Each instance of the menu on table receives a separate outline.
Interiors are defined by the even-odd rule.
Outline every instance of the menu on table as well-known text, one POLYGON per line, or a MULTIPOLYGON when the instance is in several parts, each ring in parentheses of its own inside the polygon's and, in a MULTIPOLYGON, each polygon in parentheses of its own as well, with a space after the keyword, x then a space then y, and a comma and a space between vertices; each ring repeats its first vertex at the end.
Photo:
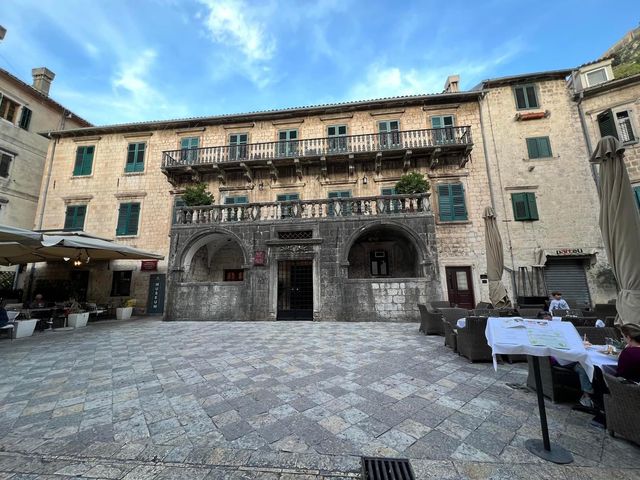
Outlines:
POLYGON ((510 318, 502 321, 501 328, 497 329, 496 343, 520 345, 539 346, 548 347, 558 349, 571 349, 563 332, 559 330, 550 322, 542 320, 526 320, 519 318, 510 318))

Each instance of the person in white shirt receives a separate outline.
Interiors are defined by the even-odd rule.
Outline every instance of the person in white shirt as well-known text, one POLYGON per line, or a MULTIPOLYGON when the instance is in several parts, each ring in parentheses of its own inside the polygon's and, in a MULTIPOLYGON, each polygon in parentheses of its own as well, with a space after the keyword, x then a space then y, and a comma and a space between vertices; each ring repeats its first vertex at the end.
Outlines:
POLYGON ((549 305, 549 312, 553 314, 553 310, 558 309, 568 310, 571 308, 566 301, 562 297, 561 292, 555 291, 551 293, 553 298, 549 305))

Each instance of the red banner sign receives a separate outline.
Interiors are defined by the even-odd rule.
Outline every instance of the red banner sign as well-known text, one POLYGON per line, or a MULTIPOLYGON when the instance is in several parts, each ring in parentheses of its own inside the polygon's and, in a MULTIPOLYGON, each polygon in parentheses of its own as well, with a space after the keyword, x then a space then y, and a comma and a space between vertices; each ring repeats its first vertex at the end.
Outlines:
POLYGON ((141 271, 157 271, 157 268, 158 260, 142 260, 141 263, 141 271))
POLYGON ((254 266, 263 266, 265 265, 266 257, 266 252, 264 251, 256 251, 254 255, 254 266))

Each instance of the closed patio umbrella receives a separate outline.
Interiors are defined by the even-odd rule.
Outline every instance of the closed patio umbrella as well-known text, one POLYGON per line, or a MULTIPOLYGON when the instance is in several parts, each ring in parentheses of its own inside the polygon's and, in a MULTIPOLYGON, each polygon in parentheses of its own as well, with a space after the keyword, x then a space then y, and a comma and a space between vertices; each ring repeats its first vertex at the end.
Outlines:
POLYGON ((489 293, 491 302, 495 308, 508 308, 512 306, 506 289, 502 282, 502 276, 504 267, 503 246, 497 223, 495 211, 492 207, 486 207, 483 214, 485 222, 485 239, 486 245, 487 275, 489 283, 489 293))
POLYGON ((599 188, 600 204, 600 226, 607 255, 617 282, 619 292, 616 305, 617 313, 616 323, 639 323, 638 316, 640 309, 640 218, 626 167, 624 163, 624 149, 618 140, 611 136, 606 136, 599 141, 589 161, 600 164, 600 184, 599 188))

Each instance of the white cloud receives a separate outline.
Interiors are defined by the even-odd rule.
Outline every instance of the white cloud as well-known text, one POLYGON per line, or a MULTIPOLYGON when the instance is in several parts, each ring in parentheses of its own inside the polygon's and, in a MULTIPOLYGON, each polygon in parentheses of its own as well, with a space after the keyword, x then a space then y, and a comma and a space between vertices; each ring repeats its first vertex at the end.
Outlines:
POLYGON ((434 67, 427 65, 421 68, 403 68, 381 62, 371 64, 365 71, 364 77, 354 84, 347 92, 347 99, 366 99, 417 94, 436 93, 442 92, 447 75, 461 74, 461 81, 470 87, 481 80, 484 76, 489 75, 494 68, 508 61, 522 50, 521 41, 513 40, 499 49, 494 54, 484 58, 440 64, 434 67))
POLYGON ((241 0, 199 0, 210 10, 204 19, 205 25, 210 33, 212 39, 216 42, 239 49, 249 62, 266 61, 272 59, 276 46, 275 39, 267 33, 265 23, 252 12, 257 11, 241 0))

